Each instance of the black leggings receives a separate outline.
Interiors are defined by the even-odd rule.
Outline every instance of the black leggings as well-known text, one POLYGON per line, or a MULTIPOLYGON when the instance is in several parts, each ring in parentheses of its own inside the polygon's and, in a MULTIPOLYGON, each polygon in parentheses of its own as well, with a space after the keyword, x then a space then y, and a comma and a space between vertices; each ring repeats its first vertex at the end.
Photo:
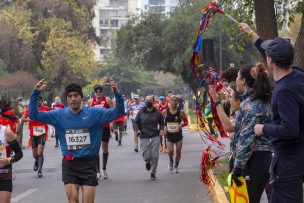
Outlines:
POLYGON ((262 195, 267 183, 268 183, 270 174, 269 173, 270 166, 272 157, 272 153, 267 151, 255 151, 250 158, 247 163, 247 168, 250 179, 246 181, 250 203, 259 203, 262 195))

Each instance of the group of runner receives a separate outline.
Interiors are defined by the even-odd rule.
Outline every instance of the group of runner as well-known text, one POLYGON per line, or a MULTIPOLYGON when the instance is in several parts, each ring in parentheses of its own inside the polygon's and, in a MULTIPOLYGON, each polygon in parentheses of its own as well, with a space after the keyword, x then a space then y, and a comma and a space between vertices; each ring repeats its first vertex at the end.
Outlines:
MULTIPOLYGON (((263 64, 247 66, 233 73, 234 79, 227 83, 227 99, 221 97, 213 86, 209 86, 209 93, 218 112, 219 118, 225 130, 231 133, 231 148, 230 169, 232 173, 232 180, 238 185, 240 176, 245 176, 250 202, 259 202, 264 189, 270 184, 272 189, 271 195, 271 202, 303 202, 303 191, 302 187, 304 171, 304 129, 303 125, 304 117, 304 72, 292 66, 294 55, 294 48, 288 40, 280 38, 263 42, 259 37, 247 24, 241 23, 240 28, 256 46, 267 62, 268 68, 263 64), (276 85, 273 91, 268 76, 268 70, 272 71, 276 85), (227 115, 227 106, 230 106, 229 119, 227 115), (272 103, 269 102, 272 93, 272 103)), ((35 86, 30 99, 29 109, 24 112, 23 122, 29 122, 34 161, 34 171, 37 171, 37 176, 41 178, 44 159, 43 152, 49 124, 54 127, 55 133, 58 138, 62 154, 62 179, 69 202, 79 202, 79 192, 81 188, 83 202, 94 202, 96 186, 100 177, 108 178, 106 170, 109 153, 109 139, 113 130, 119 147, 122 143, 122 138, 126 128, 125 119, 126 114, 131 118, 134 134, 135 152, 142 152, 143 160, 152 180, 156 180, 159 152, 165 150, 161 143, 165 142, 165 147, 168 153, 168 171, 177 173, 181 155, 183 135, 182 128, 188 124, 187 116, 180 106, 180 98, 171 92, 166 96, 161 96, 159 104, 151 94, 143 100, 137 96, 133 97, 134 102, 128 103, 119 92, 115 81, 111 80, 110 84, 115 96, 113 100, 105 96, 101 85, 94 86, 94 96, 89 105, 84 104, 82 88, 76 84, 71 84, 65 88, 65 98, 69 107, 63 108, 57 101, 50 110, 43 105, 43 98, 39 95, 45 87, 44 80, 40 80, 35 86), (102 171, 100 171, 100 163, 99 152, 102 146, 102 171), (176 150, 174 154, 174 145, 176 150), (114 124, 110 125, 113 120, 114 124)), ((15 136, 21 131, 17 124, 18 118, 12 109, 9 99, 0 97, 0 202, 10 202, 12 187, 12 164, 20 160, 23 154, 15 136)))
MULTIPOLYGON (((164 142, 168 149, 169 161, 169 172, 173 171, 173 162, 174 145, 176 145, 175 173, 178 172, 182 142, 182 127, 187 125, 186 115, 178 106, 178 97, 170 92, 166 97, 161 95, 159 104, 152 95, 144 99, 135 96, 130 100, 119 94, 116 84, 112 79, 110 83, 115 95, 114 100, 104 95, 102 85, 93 86, 94 97, 87 102, 83 102, 82 88, 76 84, 69 85, 65 90, 65 95, 68 107, 62 105, 60 97, 56 96, 55 100, 50 109, 44 104, 44 100, 40 93, 45 86, 43 79, 36 84, 30 100, 29 107, 24 110, 21 123, 29 122, 29 128, 30 140, 34 162, 33 170, 37 172, 37 178, 43 178, 44 149, 49 129, 55 136, 56 142, 55 147, 60 147, 63 155, 62 164, 62 177, 69 202, 79 202, 79 188, 82 188, 82 200, 90 203, 94 201, 95 186, 100 178, 107 179, 108 177, 106 170, 109 153, 109 142, 112 131, 119 146, 122 146, 122 138, 126 131, 126 120, 129 116, 132 121, 134 132, 135 152, 142 151, 148 171, 152 164, 151 179, 156 179, 156 173, 159 151, 164 151, 160 144, 164 142), (152 119, 151 122, 144 121, 140 115, 149 111, 157 112, 159 119, 159 124, 152 119), (153 126, 153 131, 156 142, 152 152, 148 145, 150 141, 151 126, 153 126), (100 171, 100 162, 99 151, 102 147, 102 168, 100 171), (145 157, 152 156, 158 158, 153 160, 145 157)), ((0 122, 0 159, 0 195, 4 190, 3 202, 9 202, 12 190, 12 163, 22 159, 22 151, 19 144, 15 139, 21 128, 16 125, 18 118, 10 115, 14 115, 9 99, 1 98, 1 119, 6 118, 6 122, 0 122), (13 157, 12 150, 16 153, 13 157)))

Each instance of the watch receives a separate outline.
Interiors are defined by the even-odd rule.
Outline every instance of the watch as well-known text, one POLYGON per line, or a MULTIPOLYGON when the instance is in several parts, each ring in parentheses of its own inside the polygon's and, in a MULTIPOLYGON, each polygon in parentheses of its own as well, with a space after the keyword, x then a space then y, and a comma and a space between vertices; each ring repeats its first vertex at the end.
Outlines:
POLYGON ((214 106, 216 107, 217 105, 221 104, 221 101, 216 101, 218 102, 214 102, 214 106))

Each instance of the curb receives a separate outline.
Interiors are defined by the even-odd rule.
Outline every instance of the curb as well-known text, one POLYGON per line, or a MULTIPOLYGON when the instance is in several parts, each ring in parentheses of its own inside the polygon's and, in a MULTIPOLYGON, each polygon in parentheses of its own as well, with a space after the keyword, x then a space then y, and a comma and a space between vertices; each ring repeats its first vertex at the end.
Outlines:
POLYGON ((229 200, 227 198, 223 188, 221 186, 218 182, 212 170, 209 170, 209 172, 211 176, 212 181, 214 182, 214 186, 210 188, 210 194, 211 194, 214 201, 214 203, 229 203, 229 200))

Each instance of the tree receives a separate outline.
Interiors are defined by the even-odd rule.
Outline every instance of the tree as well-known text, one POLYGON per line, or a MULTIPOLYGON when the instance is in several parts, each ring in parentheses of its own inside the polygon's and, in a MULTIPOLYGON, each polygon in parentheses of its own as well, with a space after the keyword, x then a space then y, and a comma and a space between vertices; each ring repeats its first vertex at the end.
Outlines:
POLYGON ((73 82, 83 85, 87 84, 92 78, 93 73, 96 69, 97 65, 90 47, 93 42, 97 39, 91 25, 91 21, 94 16, 93 8, 95 4, 96 0, 49 0, 45 1, 35 0, 13 0, 6 4, 0 11, 0 26, 1 30, 0 35, 0 57, 6 65, 6 69, 10 72, 18 70, 26 70, 31 72, 40 78, 45 78, 48 85, 47 91, 51 100, 54 94, 59 94, 66 85, 73 82))
MULTIPOLYGON (((145 88, 146 87, 157 86, 155 81, 154 79, 154 75, 151 71, 146 71, 136 66, 131 64, 129 61, 116 58, 111 58, 113 59, 108 59, 106 63, 100 67, 99 74, 96 76, 99 78, 106 78, 106 81, 109 82, 109 79, 112 78, 119 84, 119 87, 120 91, 129 96, 131 92, 135 92, 139 89, 145 88)), ((109 87, 108 90, 110 90, 109 87)))
MULTIPOLYGON (((304 5, 302 5, 302 14, 301 25, 299 33, 296 41, 295 44, 294 49, 295 47, 295 56, 294 65, 302 68, 303 70, 304 68, 304 49, 303 51, 304 45, 304 5)), ((304 1, 303 2, 304 4, 304 1)))
POLYGON ((261 1, 259 0, 254 0, 254 7, 256 24, 257 32, 262 39, 273 39, 277 37, 278 35, 278 31, 276 18, 274 4, 274 0, 265 0, 261 1))
POLYGON ((31 92, 35 83, 38 81, 36 77, 32 74, 28 72, 22 71, 16 71, 18 72, 11 73, 7 73, 3 75, 0 76, 0 84, 1 94, 10 97, 14 96, 15 100, 18 96, 27 97, 31 92))
MULTIPOLYGON (((190 86, 195 91, 198 85, 199 81, 192 73, 189 65, 192 52, 192 48, 194 41, 194 35, 198 28, 198 24, 200 16, 200 10, 201 6, 209 2, 208 1, 195 1, 191 4, 186 3, 177 8, 170 14, 170 18, 157 14, 148 14, 132 19, 117 32, 117 44, 116 55, 120 58, 134 63, 138 66, 148 70, 170 72, 176 75, 180 75, 184 82, 190 86)), ((237 25, 233 24, 218 13, 212 21, 213 23, 208 31, 204 33, 204 39, 213 39, 215 53, 213 67, 219 67, 219 61, 218 59, 220 46, 219 43, 219 33, 223 32, 223 41, 229 45, 230 39, 234 31, 238 30, 237 25), (221 22, 223 26, 217 27, 221 22)), ((223 67, 229 67, 229 63, 235 63, 237 67, 247 62, 255 61, 256 51, 249 43, 245 44, 245 52, 241 52, 236 49, 230 49, 225 46, 223 48, 223 67)), ((240 35, 237 41, 243 39, 240 35)))
MULTIPOLYGON (((296 14, 302 14, 302 19, 301 24, 303 24, 303 17, 304 1, 297 1, 292 4, 288 4, 292 1, 284 0, 266 0, 262 1, 258 0, 250 1, 252 0, 237 0, 239 1, 231 0, 223 0, 230 8, 233 7, 234 9, 245 8, 252 16, 253 12, 255 15, 255 19, 256 29, 259 36, 263 39, 272 39, 278 36, 278 28, 280 28, 285 24, 291 25, 289 24, 293 22, 296 14)), ((303 50, 304 44, 304 26, 301 26, 297 39, 294 45, 295 50, 295 54, 294 65, 304 68, 304 54, 303 50)), ((237 18, 240 19, 243 21, 243 18, 237 18)), ((254 20, 252 18, 248 20, 254 20)))

